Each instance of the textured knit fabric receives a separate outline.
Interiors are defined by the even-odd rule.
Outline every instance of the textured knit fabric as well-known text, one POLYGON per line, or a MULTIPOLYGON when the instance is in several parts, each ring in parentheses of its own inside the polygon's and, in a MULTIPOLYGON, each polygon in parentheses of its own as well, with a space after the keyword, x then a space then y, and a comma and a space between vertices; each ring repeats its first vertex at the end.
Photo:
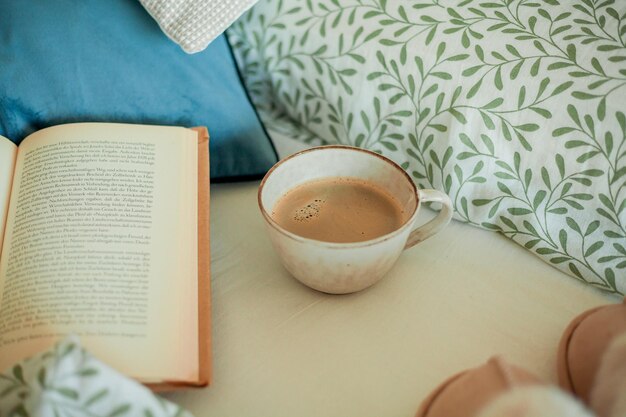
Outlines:
POLYGON ((233 23, 240 15, 254 4, 257 0, 140 0, 143 5, 159 24, 161 28, 172 40, 178 44, 188 53, 195 53, 204 50, 208 45, 212 41, 233 23))

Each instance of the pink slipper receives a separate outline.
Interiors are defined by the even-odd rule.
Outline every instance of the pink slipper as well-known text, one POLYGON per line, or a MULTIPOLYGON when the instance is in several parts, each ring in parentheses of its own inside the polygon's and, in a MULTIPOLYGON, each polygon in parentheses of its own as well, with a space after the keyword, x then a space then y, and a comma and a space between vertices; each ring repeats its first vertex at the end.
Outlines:
POLYGON ((598 307, 587 311, 575 318, 566 329, 559 344, 557 359, 557 367, 560 385, 564 389, 572 393, 588 404, 596 373, 600 366, 603 355, 610 343, 618 336, 626 331, 626 298, 623 303, 598 307))
POLYGON ((520 368, 507 363, 499 357, 493 357, 485 364, 479 367, 462 372, 446 380, 425 399, 417 412, 416 417, 473 417, 488 403, 500 395, 516 387, 539 385, 543 384, 540 379, 520 368))

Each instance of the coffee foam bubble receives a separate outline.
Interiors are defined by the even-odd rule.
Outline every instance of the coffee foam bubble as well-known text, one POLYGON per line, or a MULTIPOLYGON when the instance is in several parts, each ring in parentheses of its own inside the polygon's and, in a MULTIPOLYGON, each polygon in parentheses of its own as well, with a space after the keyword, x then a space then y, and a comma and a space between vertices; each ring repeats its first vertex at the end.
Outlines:
POLYGON ((307 205, 300 208, 295 211, 293 219, 299 222, 306 222, 311 220, 319 215, 321 208, 325 202, 325 200, 320 199, 315 199, 307 205))

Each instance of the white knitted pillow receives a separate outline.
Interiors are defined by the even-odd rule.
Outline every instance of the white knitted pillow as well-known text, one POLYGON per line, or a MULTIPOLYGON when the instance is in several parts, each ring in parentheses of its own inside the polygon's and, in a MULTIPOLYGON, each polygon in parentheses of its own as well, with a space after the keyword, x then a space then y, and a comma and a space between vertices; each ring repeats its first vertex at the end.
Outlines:
POLYGON ((157 22, 167 36, 182 47, 184 51, 191 54, 204 50, 212 40, 214 40, 258 0, 139 0, 144 7, 157 22))

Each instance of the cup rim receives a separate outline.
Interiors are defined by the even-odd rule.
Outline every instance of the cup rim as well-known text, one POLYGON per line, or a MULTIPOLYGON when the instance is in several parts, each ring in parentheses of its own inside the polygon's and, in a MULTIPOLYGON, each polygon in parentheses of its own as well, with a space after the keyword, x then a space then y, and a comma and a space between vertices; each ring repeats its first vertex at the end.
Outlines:
POLYGON ((310 148, 297 152, 277 162, 264 176, 259 186, 257 193, 257 199, 260 210, 268 225, 280 233, 290 238, 303 243, 308 243, 330 248, 351 248, 371 246, 388 240, 403 232, 406 228, 413 224, 419 209, 421 201, 418 188, 408 174, 396 163, 390 159, 382 155, 372 151, 352 146, 342 145, 324 145, 310 148), (285 162, 306 153, 328 150, 329 149, 339 149, 362 152, 380 159, 396 169, 401 173, 408 182, 413 190, 417 200, 412 214, 400 227, 388 233, 369 240, 354 242, 331 242, 304 237, 289 231, 280 226, 271 216, 263 204, 261 196, 266 182, 275 170, 285 162))

